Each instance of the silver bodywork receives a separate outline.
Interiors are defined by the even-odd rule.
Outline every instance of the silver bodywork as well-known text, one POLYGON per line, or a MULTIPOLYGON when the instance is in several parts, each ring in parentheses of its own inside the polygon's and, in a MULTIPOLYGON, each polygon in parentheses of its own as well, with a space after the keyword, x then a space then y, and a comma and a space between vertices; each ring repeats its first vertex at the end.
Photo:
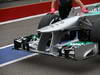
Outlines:
POLYGON ((74 27, 76 27, 77 24, 80 17, 81 16, 75 16, 73 17, 67 18, 65 19, 50 25, 45 27, 38 30, 40 32, 52 32, 61 30, 62 31, 63 30, 70 29, 74 27))
MULTIPOLYGON (((56 52, 57 52, 57 48, 55 48, 55 45, 58 44, 62 36, 63 32, 62 31, 66 30, 70 31, 69 30, 73 29, 78 28, 80 24, 80 20, 84 18, 87 20, 86 24, 87 25, 91 25, 92 23, 88 21, 88 19, 86 19, 86 17, 98 15, 100 15, 100 11, 99 10, 97 11, 90 11, 89 13, 85 13, 79 12, 79 9, 78 12, 80 13, 76 13, 75 9, 74 8, 70 13, 69 17, 65 19, 49 25, 50 26, 47 26, 37 30, 38 32, 45 33, 50 33, 51 31, 52 35, 51 41, 50 48, 51 53, 56 52), (74 10, 75 12, 72 11, 74 10)), ((87 48, 82 47, 80 51, 79 49, 81 48, 77 49, 76 49, 74 53, 75 53, 76 59, 79 59, 80 60, 88 57, 88 54, 92 52, 92 50, 94 54, 92 55, 96 55, 98 52, 98 44, 94 44, 92 45, 84 46, 87 48)), ((78 40, 78 37, 76 36, 74 40, 78 40)), ((77 36, 79 34, 76 33, 77 36)))
MULTIPOLYGON (((49 24, 42 28, 37 30, 37 31, 41 33, 41 34, 39 37, 37 34, 22 38, 18 39, 15 39, 14 42, 15 49, 21 49, 21 48, 25 50, 34 52, 48 55, 64 57, 66 58, 69 57, 73 58, 77 60, 82 60, 87 58, 98 54, 99 52, 98 46, 99 46, 97 41, 90 40, 88 39, 84 41, 83 39, 87 38, 87 37, 91 37, 93 34, 93 36, 97 35, 96 37, 92 37, 95 39, 100 40, 98 36, 100 33, 100 29, 98 28, 100 28, 99 24, 100 24, 98 20, 100 18, 100 4, 98 5, 99 7, 95 6, 90 6, 89 9, 93 9, 88 13, 84 13, 80 12, 80 9, 72 8, 72 9, 68 17, 68 18, 62 20, 61 21, 58 17, 59 21, 57 19, 56 23, 55 21, 50 19, 51 16, 53 16, 55 15, 49 14, 50 16, 47 16, 46 14, 46 18, 48 17, 50 17, 46 20, 51 21, 49 24), (92 34, 87 36, 87 34, 86 35, 86 37, 84 37, 85 35, 80 35, 82 34, 81 30, 85 30, 85 31, 87 30, 92 31, 92 34), (69 37, 67 36, 73 37, 70 35, 72 30, 72 32, 74 31, 75 33, 73 34, 75 34, 73 39, 72 40, 66 37, 69 37), (80 44, 76 42, 84 42, 85 44, 80 44), (96 7, 98 11, 94 11, 94 10, 96 7), (86 42, 93 42, 91 43, 86 44, 86 42), (73 44, 69 46, 65 44, 73 44), (62 42, 62 37, 64 37, 64 39, 62 42), (94 20, 97 19, 96 21, 91 21, 94 20), (92 23, 97 22, 94 24, 92 23), (92 20, 90 19, 91 17, 92 19, 92 20), (30 41, 27 41, 29 40, 30 38, 30 41), (81 41, 79 40, 82 39, 81 41), (97 17, 98 15, 98 19, 97 17), (25 40, 26 38, 27 40, 25 40), (42 39, 42 43, 41 41, 42 39), (49 42, 49 46, 48 44, 49 42), (49 35, 51 36, 48 36, 49 35)), ((88 33, 89 32, 86 32, 84 33, 88 33)), ((44 23, 44 22, 42 23, 43 25, 44 23)), ((45 23, 47 24, 46 21, 45 23)), ((45 19, 43 20, 45 21, 45 19)))
POLYGON ((54 32, 55 31, 69 30, 69 29, 77 27, 79 23, 79 19, 89 16, 93 16, 98 15, 100 14, 100 12, 90 12, 85 14, 81 13, 83 14, 80 16, 76 16, 70 17, 65 19, 52 24, 50 24, 50 25, 37 30, 38 31, 42 33, 54 32))

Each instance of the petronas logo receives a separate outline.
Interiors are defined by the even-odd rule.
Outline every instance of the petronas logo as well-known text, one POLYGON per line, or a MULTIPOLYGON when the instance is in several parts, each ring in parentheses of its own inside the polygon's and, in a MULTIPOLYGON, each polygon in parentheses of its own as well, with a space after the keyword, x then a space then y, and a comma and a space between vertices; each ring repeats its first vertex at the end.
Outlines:
POLYGON ((66 46, 72 46, 76 45, 79 46, 83 45, 94 44, 94 42, 85 42, 77 41, 79 42, 74 42, 66 44, 66 46))
POLYGON ((95 4, 97 5, 94 5, 88 8, 91 12, 100 12, 100 4, 95 4))

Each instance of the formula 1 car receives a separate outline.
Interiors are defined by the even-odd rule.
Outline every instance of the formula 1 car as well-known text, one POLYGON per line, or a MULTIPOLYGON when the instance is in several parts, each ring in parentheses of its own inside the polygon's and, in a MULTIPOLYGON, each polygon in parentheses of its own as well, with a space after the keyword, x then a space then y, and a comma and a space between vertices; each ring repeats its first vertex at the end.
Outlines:
POLYGON ((43 17, 40 22, 37 30, 37 34, 34 34, 27 36, 15 39, 14 40, 14 48, 18 50, 21 49, 29 51, 43 54, 48 55, 59 57, 63 57, 78 60, 82 60, 95 55, 100 54, 99 46, 100 40, 100 8, 100 4, 99 4, 92 6, 88 7, 89 10, 92 10, 88 13, 81 13, 79 9, 77 9, 73 8, 68 17, 68 18, 61 20, 59 16, 60 15, 54 14, 48 14, 43 17))

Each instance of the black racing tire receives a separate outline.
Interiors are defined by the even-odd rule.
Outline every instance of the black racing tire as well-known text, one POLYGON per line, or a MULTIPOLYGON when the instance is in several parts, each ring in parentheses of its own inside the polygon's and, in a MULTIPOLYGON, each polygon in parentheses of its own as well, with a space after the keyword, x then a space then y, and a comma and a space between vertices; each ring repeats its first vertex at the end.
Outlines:
POLYGON ((98 42, 98 55, 100 55, 100 42, 98 42))
POLYGON ((38 30, 39 29, 43 27, 47 26, 52 22, 50 21, 55 20, 51 23, 53 23, 59 20, 59 16, 55 14, 46 14, 46 15, 42 17, 38 26, 38 30))
MULTIPOLYGON (((41 20, 40 21, 38 28, 39 29, 43 27, 47 26, 55 22, 59 21, 59 16, 54 14, 48 14, 44 16, 43 16, 41 20)), ((46 47, 49 41, 50 44, 51 35, 52 37, 51 33, 38 33, 39 37, 40 35, 40 40, 38 44, 38 48, 36 48, 40 51, 45 51, 46 49, 46 47)))

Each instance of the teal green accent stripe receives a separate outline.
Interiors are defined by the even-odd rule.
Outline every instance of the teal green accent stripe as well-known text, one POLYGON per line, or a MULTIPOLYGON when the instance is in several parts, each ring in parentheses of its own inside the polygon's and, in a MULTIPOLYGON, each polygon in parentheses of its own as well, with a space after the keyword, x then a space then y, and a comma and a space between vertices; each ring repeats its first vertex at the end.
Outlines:
POLYGON ((85 45, 94 44, 94 42, 90 42, 86 41, 88 42, 79 41, 78 42, 74 42, 65 44, 65 46, 69 46, 78 45, 85 45))
POLYGON ((90 12, 85 14, 85 16, 91 16, 96 15, 100 15, 100 11, 96 11, 98 12, 90 12))

